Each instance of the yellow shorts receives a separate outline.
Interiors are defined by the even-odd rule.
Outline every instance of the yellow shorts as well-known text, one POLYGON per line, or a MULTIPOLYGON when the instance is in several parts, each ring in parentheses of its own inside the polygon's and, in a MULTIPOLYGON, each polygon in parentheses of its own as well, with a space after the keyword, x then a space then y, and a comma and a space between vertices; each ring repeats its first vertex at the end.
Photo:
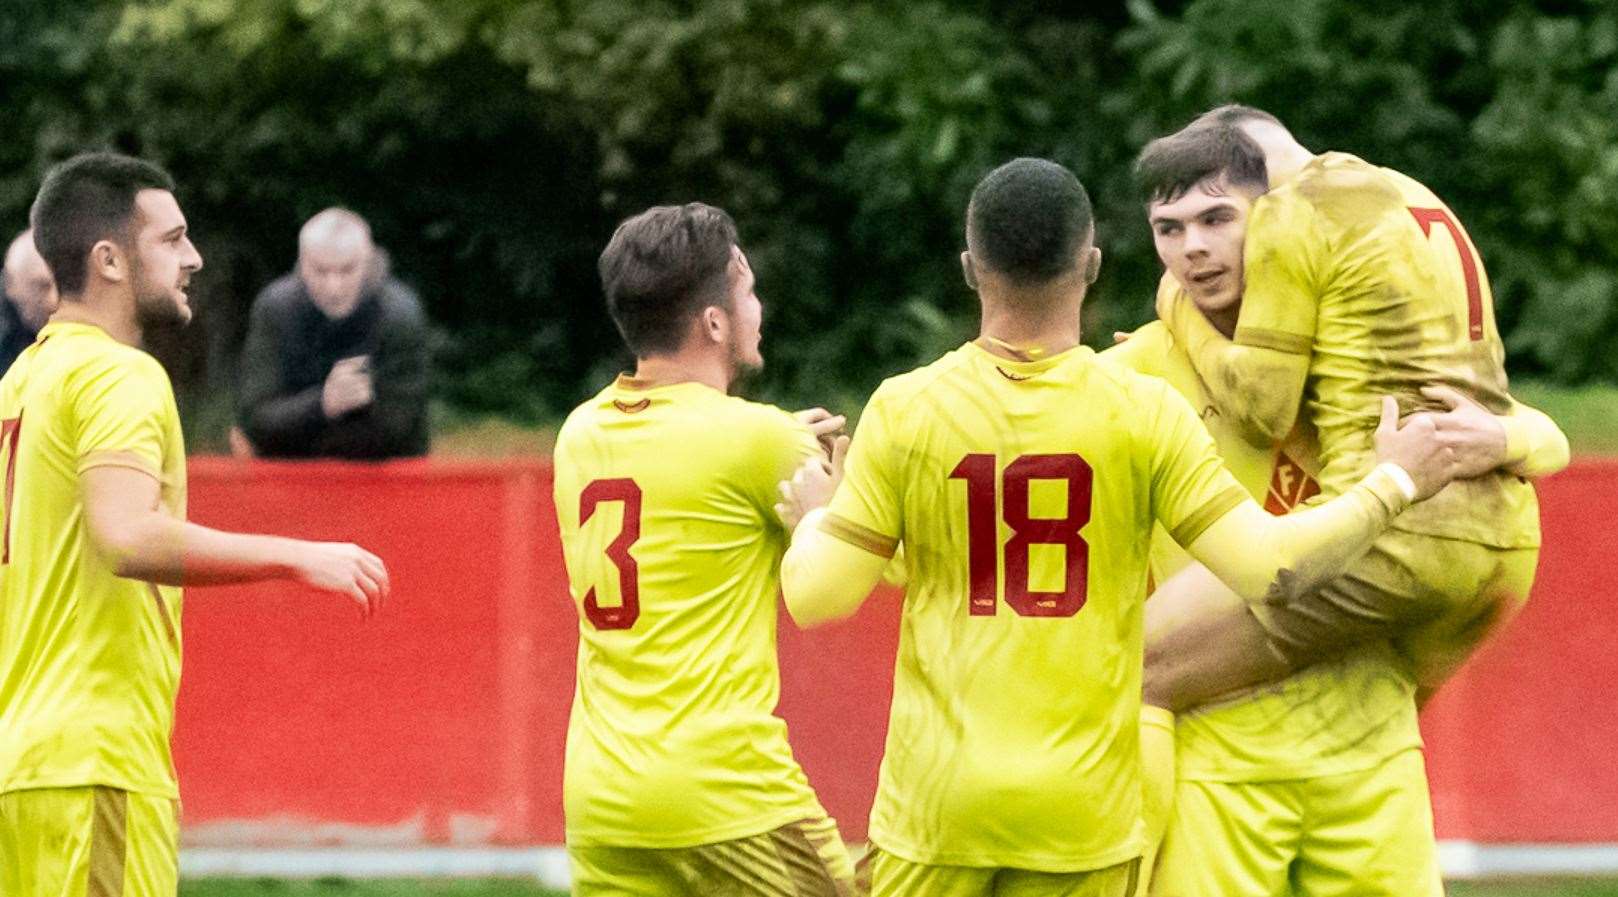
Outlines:
POLYGON ((795 823, 751 837, 686 848, 660 848, 569 846, 574 897, 682 897, 851 897, 855 893, 853 864, 833 820, 824 817, 795 823))
POLYGON ((1537 564, 1538 549, 1505 549, 1437 537, 1390 531, 1375 541, 1371 549, 1342 576, 1310 594, 1285 604, 1256 604, 1251 607, 1277 650, 1297 668, 1341 652, 1343 646, 1389 637, 1412 659, 1418 684, 1429 691, 1444 682, 1488 635, 1515 615, 1526 602, 1537 564))
POLYGON ((1379 897, 1442 897, 1443 892, 1422 753, 1410 748, 1371 770, 1334 776, 1270 782, 1229 783, 1182 780, 1177 784, 1173 812, 1150 888, 1151 897, 1205 897, 1209 895, 1241 895, 1245 897, 1379 897))
POLYGON ((178 829, 177 801, 97 786, 75 788, 23 790, 0 794, 0 894, 33 897, 175 897, 178 880, 178 829))
POLYGON ((914 863, 873 848, 862 863, 870 881, 870 897, 1135 897, 1141 861, 1137 859, 1103 869, 1068 873, 1054 873, 1005 868, 984 868, 914 863))

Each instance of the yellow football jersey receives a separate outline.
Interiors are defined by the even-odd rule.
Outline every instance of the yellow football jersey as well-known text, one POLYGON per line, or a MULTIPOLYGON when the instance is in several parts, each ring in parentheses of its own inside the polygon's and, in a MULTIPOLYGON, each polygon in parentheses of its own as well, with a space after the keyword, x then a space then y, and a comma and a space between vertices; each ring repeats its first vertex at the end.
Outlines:
POLYGON ((891 554, 902 540, 909 571, 889 728, 869 837, 883 850, 910 862, 1064 872, 1107 867, 1139 856, 1141 780, 1138 734, 1149 535, 1156 520, 1186 544, 1245 499, 1188 403, 1163 382, 1104 363, 1083 346, 1032 362, 1009 362, 969 342, 931 365, 885 381, 868 403, 823 530, 877 554, 891 554))
POLYGON ((555 446, 555 501, 573 596, 581 616, 576 690, 567 740, 564 793, 569 844, 635 847, 683 847, 745 837, 824 813, 789 748, 785 723, 774 714, 779 690, 776 638, 779 568, 787 536, 773 512, 778 483, 820 448, 807 428, 780 409, 731 397, 692 382, 650 388, 623 377, 569 415, 555 446))
POLYGON ((178 518, 185 517, 186 489, 183 437, 169 379, 159 363, 143 351, 117 342, 97 327, 73 323, 49 323, 0 381, 0 456, 5 463, 4 556, 0 563, 0 791, 100 785, 162 797, 178 797, 169 746, 181 663, 181 589, 118 577, 109 563, 91 547, 85 525, 79 476, 92 467, 114 465, 144 470, 161 482, 161 508, 178 518))
MULTIPOLYGON (((1203 781, 1250 782, 1330 776, 1373 768, 1398 752, 1421 745, 1414 702, 1414 682, 1407 667, 1387 641, 1360 646, 1340 657, 1309 667, 1280 682, 1177 716, 1176 730, 1178 779, 1203 781)), ((1241 428, 1217 407, 1187 355, 1160 321, 1137 330, 1126 342, 1101 353, 1102 358, 1163 379, 1197 408, 1227 466, 1246 490, 1273 513, 1285 514, 1316 494, 1317 449, 1311 434, 1302 429, 1282 446, 1263 448, 1246 441, 1241 428)), ((1160 526, 1152 537, 1151 570, 1154 580, 1161 583, 1193 560, 1160 526)))
MULTIPOLYGON (((1394 394, 1406 410, 1425 403, 1416 391, 1426 384, 1450 385, 1500 415, 1509 409, 1503 345, 1496 330, 1491 291, 1476 249, 1452 212, 1430 191, 1412 179, 1343 153, 1326 153, 1254 203, 1246 232, 1244 300, 1234 338, 1237 343, 1310 356, 1304 415, 1318 430, 1321 447, 1321 485, 1326 495, 1342 493, 1375 465, 1372 437, 1383 394, 1394 394)), ((1399 516, 1392 528, 1505 548, 1527 548, 1539 545, 1538 508, 1533 487, 1513 475, 1498 473, 1453 483, 1438 495, 1399 516)), ((1262 391, 1266 384, 1252 381, 1241 388, 1262 391)))

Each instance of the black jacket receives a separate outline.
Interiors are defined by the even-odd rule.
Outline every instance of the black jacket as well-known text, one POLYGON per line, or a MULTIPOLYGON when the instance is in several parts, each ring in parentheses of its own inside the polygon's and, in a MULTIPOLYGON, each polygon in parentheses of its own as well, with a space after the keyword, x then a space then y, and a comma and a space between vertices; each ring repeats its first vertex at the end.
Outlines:
POLYGON ((37 334, 24 324, 13 302, 6 296, 0 294, 0 376, 4 373, 20 353, 33 343, 37 334))
POLYGON ((419 300, 406 286, 388 277, 369 288, 352 313, 340 320, 329 319, 314 303, 300 278, 294 272, 272 282, 256 297, 241 358, 238 421, 257 453, 264 457, 372 459, 424 455, 428 449, 427 396, 429 357, 428 327, 419 300), (323 384, 336 361, 356 355, 369 355, 374 395, 373 404, 328 421, 321 407, 323 384))

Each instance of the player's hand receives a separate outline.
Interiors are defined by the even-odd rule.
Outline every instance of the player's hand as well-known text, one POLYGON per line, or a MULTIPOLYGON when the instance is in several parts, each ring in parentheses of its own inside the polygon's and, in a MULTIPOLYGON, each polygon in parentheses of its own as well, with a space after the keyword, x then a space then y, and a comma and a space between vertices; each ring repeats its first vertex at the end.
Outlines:
POLYGON ((805 461, 789 480, 783 481, 777 485, 783 500, 773 506, 778 516, 790 532, 796 529, 797 525, 809 512, 827 505, 842 479, 847 451, 850 443, 849 436, 839 435, 834 438, 830 460, 812 458, 805 461))
POLYGON ((1122 331, 1114 331, 1112 335, 1114 345, 1120 345, 1128 341, 1132 336, 1132 332, 1122 331))
POLYGON ((326 542, 303 542, 298 544, 299 549, 294 572, 298 580, 316 589, 346 595, 358 605, 362 618, 368 618, 381 608, 391 589, 388 573, 380 558, 354 544, 326 542))
POLYGON ((1437 493, 1455 477, 1456 464, 1454 448, 1439 434, 1434 414, 1423 412, 1412 415, 1401 424, 1396 400, 1390 396, 1383 396, 1381 418, 1374 435, 1377 460, 1396 464, 1407 472, 1416 485, 1416 500, 1420 501, 1437 493))
POLYGON ((1433 416, 1439 435, 1454 449, 1456 462, 1456 478, 1463 479, 1482 475, 1498 468, 1507 462, 1507 437, 1505 427, 1495 415, 1469 397, 1450 387, 1434 385, 1421 388, 1422 396, 1442 405, 1446 410, 1433 416))
POLYGON ((842 432, 847 420, 844 415, 835 415, 823 408, 817 407, 795 412, 794 416, 798 421, 808 427, 820 443, 829 458, 836 438, 842 432))
POLYGON ((374 399, 373 383, 369 368, 369 356, 355 356, 341 359, 334 364, 325 381, 322 392, 322 411, 328 419, 334 419, 352 411, 369 405, 374 399))

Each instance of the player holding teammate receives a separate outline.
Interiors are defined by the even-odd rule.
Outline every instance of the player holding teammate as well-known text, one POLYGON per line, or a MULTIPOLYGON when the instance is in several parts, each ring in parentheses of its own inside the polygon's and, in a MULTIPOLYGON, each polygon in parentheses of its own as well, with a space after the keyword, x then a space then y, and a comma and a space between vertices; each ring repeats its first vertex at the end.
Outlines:
POLYGON ((851 895, 854 870, 833 822, 824 811, 789 749, 785 723, 774 714, 779 688, 775 638, 778 569, 787 534, 771 513, 778 482, 808 457, 825 457, 815 437, 840 428, 843 419, 815 411, 799 415, 726 395, 737 377, 760 367, 761 305, 732 221, 722 210, 694 203, 651 209, 622 223, 599 259, 603 285, 612 317, 637 359, 637 368, 570 413, 555 446, 555 501, 580 629, 576 692, 569 728, 564 774, 567 836, 575 894, 687 895, 732 894, 768 897, 851 895))
MULTIPOLYGON (((1238 275, 1246 280, 1233 340, 1222 335, 1180 290, 1160 291, 1160 315, 1189 355, 1219 408, 1233 412, 1252 441, 1272 444, 1286 438, 1300 420, 1319 434, 1322 494, 1335 495, 1370 467, 1372 421, 1356 405, 1379 392, 1392 390, 1407 408, 1433 404, 1440 384, 1500 415, 1512 412, 1488 284, 1468 236, 1442 202, 1418 182, 1343 153, 1310 154, 1272 115, 1245 107, 1220 107, 1149 147, 1146 153, 1202 155, 1217 169, 1234 153, 1245 157, 1244 167, 1265 172, 1268 191, 1254 202, 1247 222, 1244 272, 1209 270, 1191 278, 1202 289, 1238 275)), ((1393 636, 1414 665, 1420 703, 1450 675, 1484 637, 1516 613, 1528 596, 1539 551, 1537 500, 1522 470, 1496 470, 1499 451, 1463 445, 1455 483, 1399 521, 1347 575, 1297 602, 1236 607, 1210 615, 1195 572, 1162 587, 1152 605, 1166 626, 1148 657, 1147 700, 1177 710, 1240 686, 1276 679, 1351 644, 1393 636)), ((1159 199, 1181 194, 1196 181, 1146 177, 1148 190, 1159 199)), ((1509 457, 1525 458, 1521 428, 1499 434, 1509 457)))
POLYGON ((177 790, 169 744, 180 668, 181 586, 286 578, 350 597, 368 614, 386 597, 389 584, 383 562, 355 546, 220 532, 185 522, 185 454, 172 389, 160 364, 139 348, 147 331, 190 321, 186 284, 201 265, 166 173, 148 163, 116 154, 87 154, 65 161, 48 172, 31 212, 36 243, 59 287, 60 308, 0 381, 0 455, 5 459, 3 547, 0 551, 0 894, 39 897, 122 894, 131 897, 172 897, 177 887, 177 790))
MULTIPOLYGON (((1157 775, 1175 810, 1152 886, 1159 895, 1240 894, 1254 897, 1345 894, 1410 896, 1442 893, 1409 667, 1383 638, 1297 672, 1282 682, 1167 720, 1144 708, 1142 737, 1150 808, 1157 775), (1150 745, 1168 735, 1159 760, 1150 745), (1143 725, 1153 718, 1165 732, 1143 725)), ((1167 271, 1163 289, 1182 290, 1216 329, 1231 336, 1240 310, 1243 238, 1252 201, 1266 190, 1264 173, 1233 164, 1210 168, 1203 153, 1172 153, 1143 155, 1142 170, 1154 181, 1194 182, 1179 195, 1159 197, 1148 209, 1158 251, 1167 271), (1213 271, 1233 276, 1202 277, 1213 271)), ((1164 324, 1156 320, 1101 356, 1165 380, 1198 409, 1223 458, 1239 481, 1273 513, 1286 513, 1317 493, 1318 452, 1310 434, 1298 430, 1281 446, 1249 443, 1234 414, 1221 410, 1164 324)), ((1547 446, 1546 457, 1496 461, 1547 471, 1566 461, 1566 442, 1550 419, 1527 407, 1498 420, 1457 397, 1462 412, 1440 418, 1446 434, 1465 446, 1504 450, 1506 428, 1521 428, 1534 436, 1512 441, 1547 446)), ((1155 582, 1163 582, 1194 562, 1160 530, 1153 534, 1151 569, 1155 582)), ((1242 600, 1205 575, 1206 596, 1239 607, 1242 600)), ((1166 807, 1155 813, 1167 823, 1166 807)))
POLYGON ((1434 452, 1430 418, 1397 429, 1390 414, 1378 439, 1391 460, 1334 503, 1286 519, 1266 515, 1225 471, 1192 408, 1161 381, 1099 362, 1079 341, 1079 309, 1100 265, 1087 197, 1072 173, 1052 162, 1020 158, 990 173, 975 189, 968 211, 964 273, 983 301, 982 335, 931 365, 884 382, 868 403, 828 509, 818 509, 837 479, 842 443, 830 477, 817 462, 795 474, 783 516, 802 514, 782 568, 783 593, 794 619, 807 626, 852 613, 875 584, 888 558, 903 542, 909 574, 889 733, 871 825, 873 893, 965 897, 982 894, 1124 895, 1134 893, 1143 844, 1138 723, 1148 536, 1155 520, 1248 597, 1285 597, 1341 570, 1417 493, 1397 485, 1410 471, 1426 495, 1446 478, 1448 450, 1434 452))

